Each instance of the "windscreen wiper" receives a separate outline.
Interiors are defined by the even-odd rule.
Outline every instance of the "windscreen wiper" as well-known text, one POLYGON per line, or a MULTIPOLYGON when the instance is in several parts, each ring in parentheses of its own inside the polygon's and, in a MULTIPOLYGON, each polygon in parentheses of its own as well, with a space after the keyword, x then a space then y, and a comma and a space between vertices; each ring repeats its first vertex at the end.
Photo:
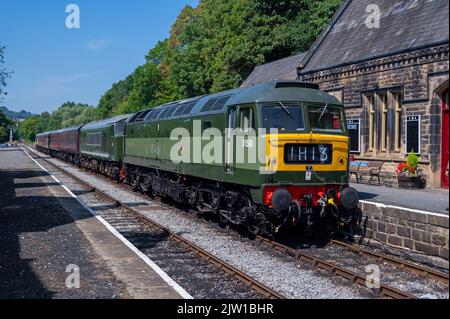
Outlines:
POLYGON ((328 102, 324 107, 322 111, 318 120, 318 123, 320 123, 328 107, 328 102))
POLYGON ((287 107, 283 105, 283 103, 279 101, 280 102, 278 102, 288 115, 294 120, 295 120, 294 116, 290 113, 287 107))

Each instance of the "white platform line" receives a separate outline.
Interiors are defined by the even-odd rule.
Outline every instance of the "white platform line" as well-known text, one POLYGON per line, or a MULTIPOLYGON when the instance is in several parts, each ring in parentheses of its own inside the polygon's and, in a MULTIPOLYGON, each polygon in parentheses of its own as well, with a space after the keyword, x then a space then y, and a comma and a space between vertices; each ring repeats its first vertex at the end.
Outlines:
POLYGON ((380 203, 362 200, 360 200, 360 203, 362 203, 374 205, 378 207, 379 208, 389 208, 394 209, 407 211, 421 214, 437 216, 442 217, 449 218, 449 216, 444 214, 437 213, 426 211, 397 206, 384 204, 380 203))
POLYGON ((135 253, 137 255, 149 266, 170 286, 185 299, 193 299, 193 297, 183 288, 177 283, 165 272, 157 265, 130 242, 125 238, 112 226, 104 219, 100 216, 83 202, 69 189, 62 183, 58 179, 39 163, 25 150, 22 151, 44 171, 50 176, 61 186, 65 189, 68 194, 76 200, 82 206, 88 211, 100 222, 116 237, 135 253))

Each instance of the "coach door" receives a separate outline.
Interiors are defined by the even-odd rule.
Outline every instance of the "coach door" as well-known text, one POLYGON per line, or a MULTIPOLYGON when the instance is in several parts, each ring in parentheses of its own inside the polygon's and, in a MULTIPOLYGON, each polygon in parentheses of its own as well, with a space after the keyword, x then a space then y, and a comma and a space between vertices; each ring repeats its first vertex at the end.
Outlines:
POLYGON ((114 128, 113 149, 113 153, 117 159, 121 157, 121 153, 123 152, 124 148, 124 137, 125 125, 123 122, 119 122, 114 124, 114 128))
POLYGON ((442 141, 441 146, 442 144, 441 159, 442 159, 441 166, 441 187, 448 189, 449 187, 449 104, 448 106, 449 100, 449 91, 448 89, 443 93, 442 100, 442 141))
POLYGON ((235 136, 234 131, 236 127, 236 108, 229 108, 227 112, 225 136, 225 150, 224 154, 225 160, 225 172, 229 174, 233 174, 235 170, 235 156, 234 152, 235 136))

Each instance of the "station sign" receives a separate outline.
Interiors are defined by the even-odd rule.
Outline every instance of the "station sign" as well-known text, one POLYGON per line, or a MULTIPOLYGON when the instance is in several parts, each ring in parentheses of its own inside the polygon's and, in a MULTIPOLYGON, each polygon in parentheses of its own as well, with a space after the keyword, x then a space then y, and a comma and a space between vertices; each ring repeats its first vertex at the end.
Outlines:
POLYGON ((360 153, 361 151, 361 146, 360 148, 361 142, 361 133, 360 135, 361 127, 361 119, 355 119, 351 120, 347 120, 347 127, 349 132, 350 140, 350 152, 353 153, 360 153))
POLYGON ((411 152, 411 151, 416 154, 421 154, 421 147, 420 143, 421 135, 421 115, 416 115, 414 116, 406 116, 406 126, 405 137, 406 135, 405 152, 407 154, 411 152))

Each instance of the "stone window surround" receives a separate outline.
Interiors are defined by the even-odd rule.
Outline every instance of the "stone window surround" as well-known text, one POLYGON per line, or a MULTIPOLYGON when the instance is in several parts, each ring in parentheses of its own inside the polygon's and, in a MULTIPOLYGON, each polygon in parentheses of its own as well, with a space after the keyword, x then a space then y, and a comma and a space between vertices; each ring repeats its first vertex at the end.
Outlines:
POLYGON ((403 99, 403 88, 400 86, 392 86, 388 87, 382 87, 372 90, 361 92, 363 104, 362 121, 363 125, 368 129, 368 134, 362 137, 368 147, 361 150, 361 156, 367 156, 377 158, 380 154, 384 158, 388 155, 394 155, 394 159, 403 159, 405 154, 403 147, 405 138, 404 133, 404 115, 402 111, 403 99), (397 128, 396 121, 400 110, 401 124, 399 132, 397 128), (373 123, 371 126, 371 116, 370 118, 371 107, 370 100, 373 100, 373 123), (383 96, 386 100, 386 108, 383 107, 383 96), (399 108, 396 99, 399 94, 400 106, 399 108), (395 143, 399 141, 400 147, 395 143), (381 143, 383 138, 386 143, 381 143), (373 143, 369 142, 373 137, 373 143))

